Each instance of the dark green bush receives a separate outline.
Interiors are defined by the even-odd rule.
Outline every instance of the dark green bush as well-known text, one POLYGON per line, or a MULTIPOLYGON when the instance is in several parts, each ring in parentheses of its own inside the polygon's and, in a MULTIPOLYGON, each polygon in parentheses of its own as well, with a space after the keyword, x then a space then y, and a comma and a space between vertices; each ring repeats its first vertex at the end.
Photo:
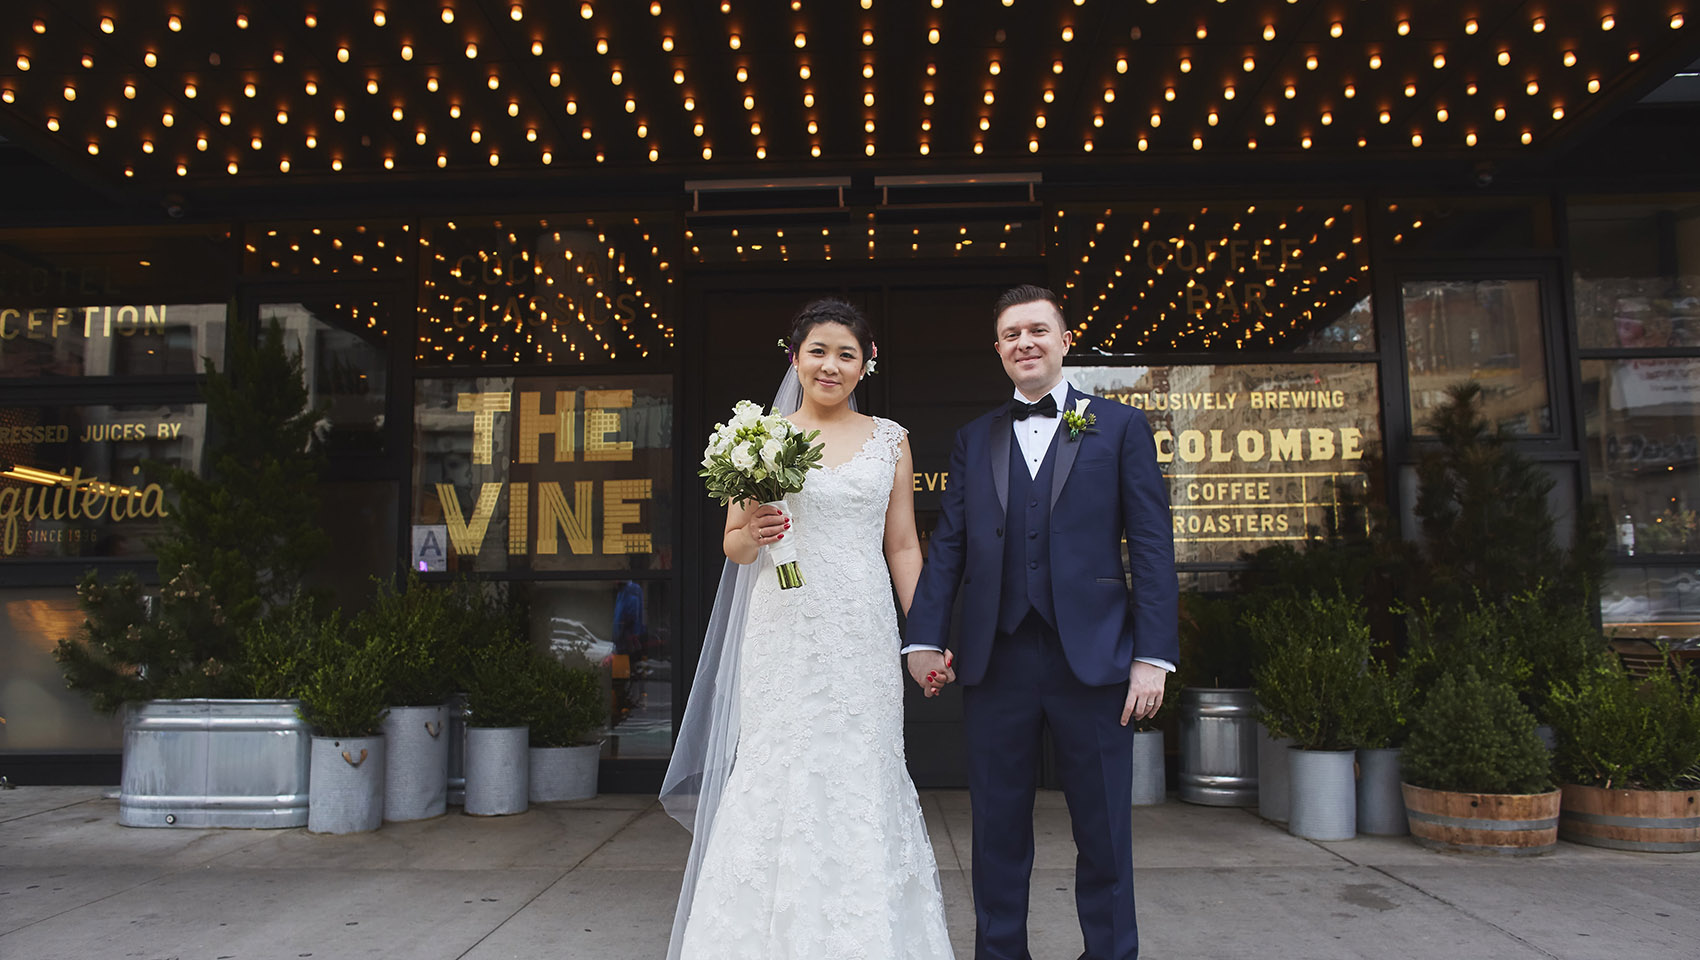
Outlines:
POLYGON ((530 745, 536 747, 562 747, 586 745, 597 742, 609 715, 598 671, 590 667, 569 665, 552 654, 538 653, 535 660, 539 689, 539 700, 525 722, 530 729, 530 745))
POLYGON ((312 598, 303 596, 287 606, 273 610, 246 630, 243 639, 244 661, 238 679, 238 696, 261 699, 294 699, 323 659, 336 656, 338 651, 322 649, 323 641, 336 638, 336 632, 323 629, 324 614, 312 598))
POLYGON ((1480 673, 1475 666, 1466 664, 1442 674, 1414 716, 1402 758, 1405 780, 1417 786, 1452 792, 1510 794, 1542 793, 1552 788, 1549 754, 1535 732, 1535 719, 1507 682, 1480 673))
POLYGON ((300 713, 318 736, 345 738, 370 736, 378 733, 385 708, 386 658, 381 651, 350 630, 339 614, 333 614, 317 622, 315 631, 304 640, 316 659, 296 693, 302 704, 300 713))
POLYGON ((1371 639, 1361 603, 1338 592, 1326 596, 1314 592, 1303 598, 1277 598, 1259 610, 1247 610, 1240 622, 1263 655, 1254 673, 1254 686, 1261 708, 1260 719, 1277 738, 1290 738, 1300 749, 1339 750, 1361 746, 1372 687, 1365 670, 1370 661, 1371 639))
POLYGON ((1700 677, 1685 670, 1681 675, 1663 669, 1644 679, 1636 679, 1615 663, 1583 673, 1572 682, 1555 683, 1551 694, 1552 718, 1558 742, 1554 763, 1562 781, 1608 788, 1668 790, 1700 788, 1700 677))
POLYGON ((526 643, 509 643, 486 646, 469 653, 466 679, 467 725, 479 727, 524 727, 544 710, 548 699, 542 676, 543 657, 526 643))
POLYGON ((455 690, 459 651, 451 641, 454 594, 448 589, 422 581, 410 571, 400 589, 378 579, 373 603, 354 620, 353 633, 371 646, 385 664, 385 704, 391 706, 429 706, 444 703, 455 690))
POLYGON ((1231 595, 1189 593, 1180 595, 1179 641, 1180 645, 1179 680, 1184 686, 1210 688, 1244 688, 1251 686, 1251 670, 1256 656, 1247 632, 1239 625, 1240 599, 1231 595))

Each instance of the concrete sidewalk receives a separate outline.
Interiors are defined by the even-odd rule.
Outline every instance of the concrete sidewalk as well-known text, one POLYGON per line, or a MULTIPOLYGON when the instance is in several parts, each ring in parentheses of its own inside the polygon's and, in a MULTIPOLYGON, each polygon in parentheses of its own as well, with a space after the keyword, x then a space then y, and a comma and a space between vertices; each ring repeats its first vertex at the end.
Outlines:
MULTIPOLYGON (((116 805, 97 788, 37 787, 0 792, 0 960, 278 960, 363 958, 652 960, 664 955, 688 838, 647 796, 607 796, 579 804, 541 806, 515 818, 475 819, 458 814, 348 838, 284 831, 131 829, 116 826, 116 805)), ((1693 960, 1700 954, 1700 855, 1629 854, 1563 844, 1553 856, 1515 861, 1434 853, 1399 838, 1321 844, 1298 840, 1248 811, 1171 803, 1134 812, 1143 956, 1151 960, 1179 958, 1349 958, 1693 960)), ((1030 936, 1035 960, 1073 960, 1081 951, 1072 898, 1073 851, 1061 794, 1041 793, 1030 936)), ((958 957, 973 956, 968 803, 964 792, 923 794, 958 957)))

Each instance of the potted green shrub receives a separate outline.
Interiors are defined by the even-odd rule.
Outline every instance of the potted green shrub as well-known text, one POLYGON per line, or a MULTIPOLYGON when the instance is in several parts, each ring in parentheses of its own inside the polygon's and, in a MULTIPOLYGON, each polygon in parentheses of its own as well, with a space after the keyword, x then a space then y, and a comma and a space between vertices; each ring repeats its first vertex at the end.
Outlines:
POLYGON ((526 643, 517 641, 496 644, 469 652, 467 678, 466 782, 464 812, 470 815, 489 816, 523 813, 527 808, 529 793, 529 719, 536 715, 544 698, 540 670, 541 656, 526 643))
POLYGON ((447 800, 449 731, 447 702, 454 691, 458 671, 451 634, 453 593, 448 589, 423 583, 411 570, 399 588, 380 580, 372 604, 355 619, 353 629, 384 660, 386 677, 385 690, 386 782, 384 820, 411 821, 443 815, 447 800))
POLYGON ((61 640, 54 650, 69 686, 90 696, 98 711, 126 710, 118 821, 129 826, 228 827, 292 827, 307 823, 308 734, 285 690, 245 698, 247 649, 253 633, 302 594, 302 580, 329 542, 316 523, 318 458, 309 440, 318 412, 309 407, 300 359, 285 348, 281 328, 273 323, 256 342, 239 322, 230 323, 228 365, 222 371, 207 357, 203 389, 207 418, 203 473, 148 464, 150 476, 161 472, 173 499, 161 536, 149 543, 157 556, 158 588, 150 592, 131 574, 105 584, 90 570, 78 588, 85 620, 75 635, 61 640))
POLYGON ((307 824, 309 831, 324 833, 354 833, 378 829, 383 819, 385 784, 385 741, 381 728, 387 667, 385 654, 353 633, 338 613, 319 621, 316 631, 304 639, 305 655, 313 664, 298 689, 302 715, 312 728, 310 809, 307 824))
POLYGON ((535 662, 539 697, 526 719, 529 730, 529 799, 532 803, 583 800, 596 796, 603 729, 609 716, 599 671, 587 663, 570 664, 552 653, 538 653, 535 662))
POLYGON ((1557 740, 1555 765, 1562 787, 1559 837, 1582 844, 1643 852, 1690 852, 1700 850, 1700 677, 1689 671, 1660 670, 1641 680, 1613 662, 1584 674, 1573 683, 1555 684, 1551 697, 1557 740))
POLYGON ((1359 715, 1357 809, 1357 830, 1361 835, 1399 836, 1409 832, 1401 785, 1401 760, 1414 694, 1403 671, 1391 670, 1383 660, 1373 659, 1366 666, 1364 695, 1359 715))
POLYGON ((1179 697, 1180 685, 1177 672, 1169 672, 1166 677, 1162 704, 1154 716, 1130 721, 1133 728, 1132 765, 1132 805, 1161 805, 1167 798, 1167 787, 1164 746, 1165 742, 1164 721, 1175 712, 1174 705, 1179 697))
POLYGON ((1229 595, 1183 593, 1180 605, 1180 694, 1177 705, 1180 749, 1179 797, 1187 802, 1220 806, 1244 806, 1256 803, 1258 779, 1254 697, 1250 689, 1252 649, 1245 632, 1238 623, 1239 598, 1229 595))
POLYGON ((1412 836, 1421 844, 1442 849, 1522 855, 1549 853, 1556 845, 1560 793, 1553 788, 1548 752, 1535 731, 1535 718, 1510 684, 1467 663, 1443 672, 1414 715, 1402 760, 1404 777, 1403 790, 1412 836))
POLYGON ((1356 834, 1356 796, 1354 770, 1362 712, 1369 692, 1365 672, 1371 650, 1370 634, 1361 603, 1339 592, 1328 595, 1313 592, 1306 598, 1280 597, 1261 609, 1248 610, 1240 620, 1263 654, 1253 676, 1262 720, 1272 735, 1292 740, 1289 752, 1291 799, 1289 830, 1296 836, 1321 840, 1348 840, 1356 834))

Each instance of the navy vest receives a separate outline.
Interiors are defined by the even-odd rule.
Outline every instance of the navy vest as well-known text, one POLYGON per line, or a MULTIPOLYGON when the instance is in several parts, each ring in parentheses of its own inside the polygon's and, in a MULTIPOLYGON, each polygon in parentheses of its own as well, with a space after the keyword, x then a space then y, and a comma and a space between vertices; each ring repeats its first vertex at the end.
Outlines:
MULTIPOLYGON (((1037 612, 1054 631, 1056 624, 1052 586, 1049 541, 1050 505, 1058 442, 1054 435, 1036 476, 1030 476, 1020 444, 1011 438, 1007 513, 1006 517, 1002 583, 997 629, 1004 634, 1013 634, 1029 612, 1037 612)), ((1063 433, 1060 423, 1056 434, 1063 433)))

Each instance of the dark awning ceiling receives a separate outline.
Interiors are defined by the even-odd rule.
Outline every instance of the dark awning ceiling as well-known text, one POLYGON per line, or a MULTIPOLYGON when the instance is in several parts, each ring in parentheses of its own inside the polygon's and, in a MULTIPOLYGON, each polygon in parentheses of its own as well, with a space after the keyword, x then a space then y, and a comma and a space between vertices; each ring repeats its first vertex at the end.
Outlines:
POLYGON ((1010 169, 1012 164, 1319 156, 1334 160, 1415 156, 1501 158, 1545 150, 1588 123, 1638 98, 1700 53, 1700 24, 1689 24, 1691 0, 1430 0, 1421 4, 1323 0, 773 0, 766 2, 429 0, 271 2, 216 0, 10 0, 0 18, 7 53, 0 65, 0 130, 30 150, 117 194, 298 182, 455 182, 472 176, 630 173, 637 170, 694 177, 776 176, 812 172, 1010 169))

